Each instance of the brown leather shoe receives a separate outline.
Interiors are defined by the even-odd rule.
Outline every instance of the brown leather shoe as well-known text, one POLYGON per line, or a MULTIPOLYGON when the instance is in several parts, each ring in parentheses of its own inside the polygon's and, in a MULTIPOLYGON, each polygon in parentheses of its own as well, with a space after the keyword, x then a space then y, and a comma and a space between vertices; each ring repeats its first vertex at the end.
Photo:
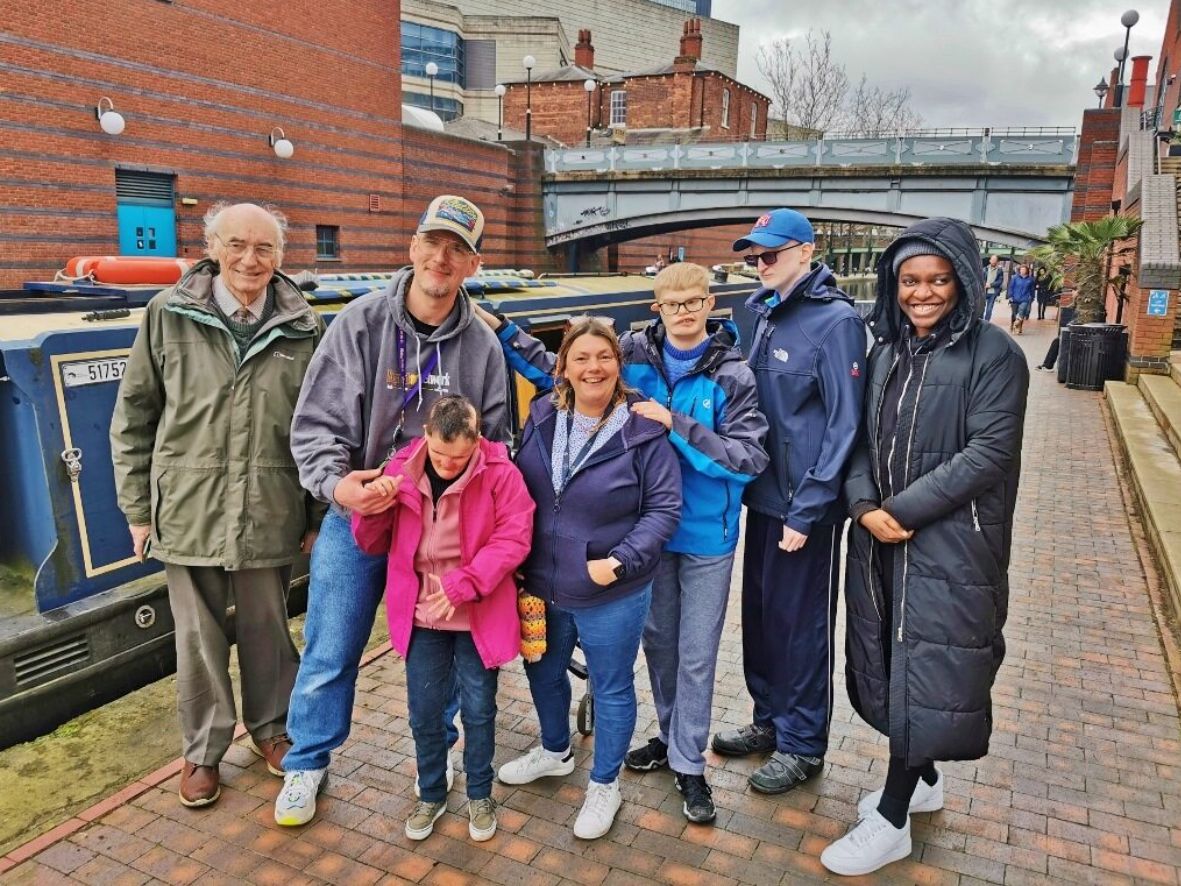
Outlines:
POLYGON ((268 771, 273 775, 283 777, 285 773, 282 763, 286 753, 292 748, 292 743, 287 734, 281 733, 268 739, 256 740, 251 738, 250 749, 265 760, 268 771))
POLYGON ((219 771, 217 766, 197 765, 185 760, 179 791, 179 799, 183 805, 190 808, 207 806, 215 802, 220 795, 219 771))

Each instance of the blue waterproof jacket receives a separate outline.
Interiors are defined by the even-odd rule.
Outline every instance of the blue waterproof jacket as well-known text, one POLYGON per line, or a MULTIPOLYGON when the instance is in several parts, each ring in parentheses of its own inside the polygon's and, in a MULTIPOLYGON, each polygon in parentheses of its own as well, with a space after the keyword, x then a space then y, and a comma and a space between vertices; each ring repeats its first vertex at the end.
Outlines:
POLYGON ((840 524, 846 517, 840 495, 846 465, 855 443, 861 419, 867 339, 865 327, 850 298, 838 288, 835 276, 825 264, 817 263, 785 296, 772 289, 761 289, 748 298, 745 306, 758 316, 749 362, 755 374, 759 406, 770 423, 766 444, 771 466, 746 488, 744 500, 749 508, 780 520, 798 532, 809 536, 816 527, 840 524))
MULTIPOLYGON (((656 319, 642 330, 626 332, 619 339, 624 358, 622 373, 625 383, 647 397, 658 401, 673 413, 673 425, 669 437, 680 463, 683 491, 682 515, 677 531, 665 547, 667 551, 717 557, 734 551, 738 541, 742 491, 769 463, 762 445, 768 425, 758 406, 754 376, 737 346, 738 330, 731 321, 709 321, 710 345, 695 367, 670 387, 663 362, 664 324, 656 319)), ((510 366, 543 391, 552 388, 555 358, 540 341, 523 332, 515 323, 509 322, 497 332, 510 366)))
POLYGON ((1009 301, 1015 304, 1024 304, 1033 301, 1034 282, 1034 278, 1028 275, 1023 277, 1016 273, 1010 278, 1008 292, 1009 301))

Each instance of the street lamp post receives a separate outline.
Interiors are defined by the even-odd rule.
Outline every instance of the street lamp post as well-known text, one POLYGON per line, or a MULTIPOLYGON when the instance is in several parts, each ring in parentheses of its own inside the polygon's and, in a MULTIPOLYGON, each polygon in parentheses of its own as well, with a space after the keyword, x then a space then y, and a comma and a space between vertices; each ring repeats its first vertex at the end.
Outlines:
POLYGON ((430 92, 430 109, 433 114, 435 112, 434 93, 434 84, 435 78, 438 74, 439 70, 437 63, 429 62, 425 66, 425 73, 429 80, 430 92))
POLYGON ((503 105, 502 107, 503 98, 506 92, 506 87, 502 84, 497 84, 494 89, 498 103, 498 122, 497 141, 502 140, 503 120, 503 105))
POLYGON ((1109 87, 1104 77, 1101 77, 1101 79, 1097 85, 1093 89, 1094 93, 1098 96, 1098 107, 1102 108, 1104 98, 1109 90, 1109 87))
POLYGON ((586 134, 586 147, 589 148, 590 144, 592 125, 591 114, 591 103, 592 95, 598 85, 595 80, 589 78, 584 81, 584 89, 587 94, 587 111, 586 134))
POLYGON ((1125 28, 1125 42, 1121 52, 1117 57, 1119 65, 1117 92, 1117 106, 1123 107, 1125 97, 1123 79, 1125 64, 1128 53, 1131 28, 1140 20, 1137 10, 1131 9, 1122 14, 1120 21, 1125 28))
POLYGON ((526 110, 525 114, 526 120, 526 140, 531 142, 531 72, 536 62, 535 58, 531 55, 526 55, 522 61, 527 74, 527 79, 526 110))

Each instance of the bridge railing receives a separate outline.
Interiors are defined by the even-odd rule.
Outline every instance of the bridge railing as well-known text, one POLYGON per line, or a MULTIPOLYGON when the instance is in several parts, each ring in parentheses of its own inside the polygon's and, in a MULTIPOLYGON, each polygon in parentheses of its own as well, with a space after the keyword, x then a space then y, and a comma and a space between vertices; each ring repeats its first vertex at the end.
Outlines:
POLYGON ((793 167, 940 166, 984 165, 1003 167, 1074 164, 1078 138, 1074 129, 1044 128, 922 131, 900 136, 839 136, 803 141, 676 144, 573 148, 546 151, 546 169, 551 173, 585 171, 603 173, 638 171, 714 170, 744 168, 760 169, 793 167))

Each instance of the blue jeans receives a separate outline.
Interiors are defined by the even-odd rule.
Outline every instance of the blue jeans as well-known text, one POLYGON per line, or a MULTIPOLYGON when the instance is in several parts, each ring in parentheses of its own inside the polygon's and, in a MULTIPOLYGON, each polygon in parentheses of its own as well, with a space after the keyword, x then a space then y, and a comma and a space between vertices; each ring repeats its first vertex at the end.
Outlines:
POLYGON ((650 584, 627 596, 595 607, 565 610, 546 604, 547 651, 538 662, 524 665, 541 728, 542 745, 549 751, 563 751, 570 746, 571 685, 567 669, 577 641, 582 648, 594 694, 595 721, 593 766, 590 779, 601 784, 610 784, 616 780, 632 737, 637 716, 634 669, 643 629, 651 602, 652 589, 650 584))
POLYGON ((703 556, 665 552, 661 557, 653 583, 651 608, 643 634, 643 645, 662 740, 668 745, 669 766, 677 773, 699 775, 705 772, 704 752, 710 727, 717 657, 729 593, 734 554, 703 556))
MULTIPOLYGON (((359 664, 384 592, 387 557, 367 555, 356 547, 349 520, 330 509, 325 517, 311 555, 304 651, 291 698, 286 728, 293 745, 284 759, 284 768, 292 771, 327 768, 331 753, 343 744, 349 733, 359 664)), ((450 747, 459 736, 454 721, 460 698, 457 687, 444 715, 450 747)))
POLYGON ((464 765, 468 798, 474 800, 490 797, 493 774, 492 763, 495 747, 496 694, 499 670, 485 668, 469 631, 436 630, 415 627, 412 632, 406 662, 406 671, 409 717, 415 744, 421 800, 440 803, 446 799, 446 760, 449 744, 444 723, 444 711, 452 701, 455 685, 459 688, 462 721, 465 735, 464 765))
POLYGON ((991 320, 995 303, 999 296, 999 292, 986 291, 985 300, 985 305, 983 315, 983 320, 987 322, 991 320))
POLYGON ((331 753, 343 744, 349 735, 359 662, 374 622, 376 611, 384 593, 386 557, 366 555, 356 547, 348 520, 331 509, 325 517, 312 552, 305 629, 306 642, 290 704, 286 726, 293 745, 284 760, 284 768, 289 771, 327 768, 331 753))

